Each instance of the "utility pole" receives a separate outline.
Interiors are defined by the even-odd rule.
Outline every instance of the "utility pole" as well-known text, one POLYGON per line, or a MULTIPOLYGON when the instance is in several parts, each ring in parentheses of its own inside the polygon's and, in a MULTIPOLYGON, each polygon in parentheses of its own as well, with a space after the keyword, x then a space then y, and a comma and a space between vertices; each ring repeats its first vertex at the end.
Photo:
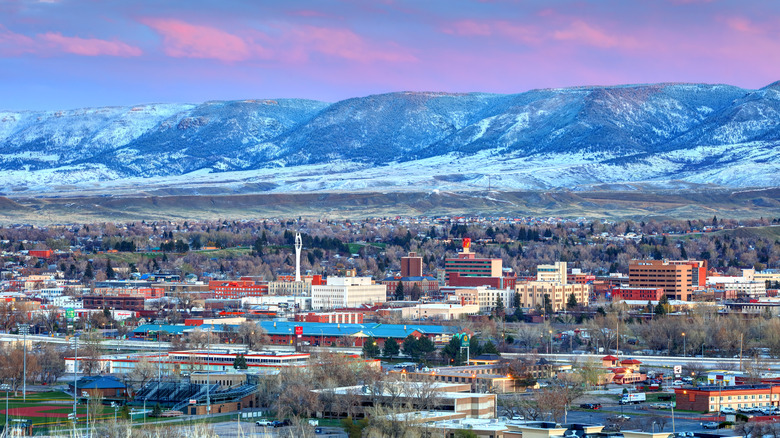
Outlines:
POLYGON ((19 332, 23 335, 23 402, 26 402, 26 355, 27 351, 26 344, 26 336, 29 332, 29 324, 19 324, 18 327, 19 332))
POLYGON ((75 356, 74 361, 74 401, 73 406, 74 428, 75 431, 75 425, 77 422, 77 396, 78 392, 77 383, 78 358, 78 338, 77 333, 74 333, 75 356))
POLYGON ((210 356, 210 340, 211 334, 213 330, 213 322, 208 334, 207 347, 206 373, 207 391, 207 415, 210 415, 211 408, 210 403, 210 374, 209 370, 210 356))

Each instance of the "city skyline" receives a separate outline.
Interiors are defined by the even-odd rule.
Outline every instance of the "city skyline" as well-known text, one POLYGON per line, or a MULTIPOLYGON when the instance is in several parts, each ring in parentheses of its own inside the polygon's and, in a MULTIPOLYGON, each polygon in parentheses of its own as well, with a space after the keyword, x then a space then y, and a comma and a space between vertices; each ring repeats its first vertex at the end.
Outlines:
POLYGON ((780 50, 777 28, 780 5, 768 2, 677 0, 628 2, 612 1, 424 1, 308 1, 256 4, 252 2, 139 2, 116 4, 64 0, 18 1, 0 3, 0 43, 2 110, 55 109, 165 102, 191 102, 259 98, 304 98, 329 101, 392 91, 428 91, 516 93, 538 88, 668 82, 722 83, 756 89, 776 81, 779 61, 769 55, 780 50))

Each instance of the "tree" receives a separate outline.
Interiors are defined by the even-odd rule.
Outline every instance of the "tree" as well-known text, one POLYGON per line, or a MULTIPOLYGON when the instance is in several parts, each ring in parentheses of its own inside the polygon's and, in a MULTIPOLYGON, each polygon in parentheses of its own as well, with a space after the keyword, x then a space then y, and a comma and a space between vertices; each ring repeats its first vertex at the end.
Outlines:
POLYGON ((401 347, 404 354, 415 360, 419 358, 419 352, 417 348, 417 344, 416 339, 413 335, 409 334, 404 340, 401 347))
POLYGON ((377 343, 373 336, 370 336, 364 340, 362 351, 365 358, 373 358, 377 357, 380 353, 380 348, 377 343))
POLYGON ((568 298, 567 304, 566 305, 567 309, 571 310, 577 308, 579 304, 578 303, 574 293, 571 293, 568 298))
POLYGON ((110 259, 107 262, 105 271, 107 280, 108 279, 114 279, 115 277, 115 273, 112 267, 110 259))
POLYGON ((403 285, 401 281, 399 281, 396 287, 395 292, 395 300, 399 301, 403 301, 405 298, 403 285))
POLYGON ((395 356, 399 354, 400 350, 399 346, 397 342, 394 338, 388 338, 384 344, 384 348, 383 352, 384 356, 390 360, 395 356))
POLYGON ((84 275, 83 275, 85 279, 92 279, 94 276, 92 264, 93 263, 89 262, 88 263, 85 269, 84 275))
POLYGON ((494 313, 496 317, 503 318, 505 314, 505 307, 502 299, 500 295, 499 295, 497 299, 496 306, 494 310, 494 313))
POLYGON ((461 340, 459 337, 453 336, 447 344, 442 348, 441 353, 442 357, 451 365, 457 366, 463 364, 464 360, 464 356, 461 352, 461 340))
POLYGON ((487 354, 500 355, 500 354, 495 345, 492 341, 488 340, 483 346, 482 351, 483 349, 483 354, 487 354))
POLYGON ((479 438, 479 436, 473 431, 471 430, 459 429, 454 432, 454 437, 457 438, 479 438))
POLYGON ((551 300, 549 294, 544 294, 543 299, 543 303, 545 315, 549 318, 551 317, 554 312, 553 309, 551 300))
POLYGON ((233 365, 234 369, 247 369, 248 367, 246 359, 244 355, 242 354, 238 354, 234 360, 234 361, 233 365))

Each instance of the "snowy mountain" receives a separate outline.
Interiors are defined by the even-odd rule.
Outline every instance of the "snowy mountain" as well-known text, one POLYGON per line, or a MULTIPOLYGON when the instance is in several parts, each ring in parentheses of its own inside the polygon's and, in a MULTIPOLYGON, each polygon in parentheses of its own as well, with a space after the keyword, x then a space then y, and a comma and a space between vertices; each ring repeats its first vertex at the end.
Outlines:
POLYGON ((780 186, 780 81, 756 91, 723 85, 669 84, 536 90, 513 95, 401 92, 350 99, 332 104, 305 100, 256 100, 100 108, 49 112, 0 112, 0 182, 6 193, 103 191, 109 193, 138 190, 190 189, 195 193, 208 187, 243 193, 262 191, 449 190, 491 187, 502 189, 551 189, 650 183, 666 187, 682 184, 703 184, 736 187, 780 186))

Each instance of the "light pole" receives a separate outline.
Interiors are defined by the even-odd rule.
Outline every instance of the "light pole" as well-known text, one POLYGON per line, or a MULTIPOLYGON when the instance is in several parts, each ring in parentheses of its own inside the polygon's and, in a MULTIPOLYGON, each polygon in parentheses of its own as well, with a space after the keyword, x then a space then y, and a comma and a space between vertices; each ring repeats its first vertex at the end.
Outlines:
POLYGON ((26 402, 26 355, 27 351, 26 346, 26 336, 29 332, 29 324, 19 324, 18 327, 19 332, 23 335, 23 402, 26 402))
POLYGON ((552 348, 552 330, 549 330, 550 341, 549 346, 549 352, 551 355, 553 351, 552 348))
POLYGON ((75 348, 74 367, 74 400, 73 407, 74 429, 77 422, 77 396, 78 392, 77 383, 78 358, 78 334, 74 332, 74 344, 75 348))
POLYGON ((3 386, 6 392, 6 404, 5 417, 5 421, 4 436, 8 436, 9 418, 8 395, 10 387, 10 384, 5 384, 1 385, 3 386))
POLYGON ((685 332, 682 332, 683 342, 684 340, 683 356, 686 357, 686 341, 685 332))

